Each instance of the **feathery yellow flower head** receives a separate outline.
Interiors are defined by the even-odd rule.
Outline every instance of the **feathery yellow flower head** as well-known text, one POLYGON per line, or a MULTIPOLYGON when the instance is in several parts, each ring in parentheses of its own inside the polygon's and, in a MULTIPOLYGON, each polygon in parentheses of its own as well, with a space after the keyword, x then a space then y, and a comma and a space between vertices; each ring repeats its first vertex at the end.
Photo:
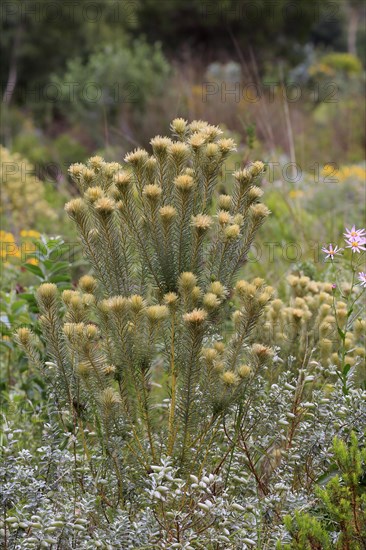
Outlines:
POLYGON ((65 210, 69 216, 77 221, 80 217, 81 216, 85 214, 87 208, 85 202, 80 198, 75 198, 77 199, 73 199, 65 204, 65 210))
POLYGON ((222 154, 225 155, 231 152, 232 151, 236 151, 236 144, 234 140, 230 138, 221 138, 217 143, 222 154))
POLYGON ((16 331, 16 335, 18 340, 20 344, 24 346, 28 346, 32 339, 33 334, 31 330, 29 328, 25 327, 21 327, 16 331))
POLYGON ((265 166, 263 162, 261 161, 255 161, 255 162, 251 164, 249 168, 254 178, 256 177, 265 171, 265 166))
POLYGON ((82 361, 77 364, 77 365, 75 369, 77 374, 82 378, 86 378, 90 377, 93 373, 93 368, 91 364, 87 362, 82 361))
POLYGON ((197 216, 193 216, 192 219, 192 226, 196 228, 199 232, 204 232, 208 230, 212 224, 212 219, 210 216, 202 214, 198 214, 197 216))
POLYGON ((80 163, 74 163, 69 167, 68 171, 73 180, 79 180, 81 177, 83 172, 86 167, 84 164, 80 163))
POLYGON ((65 323, 63 327, 63 331, 65 335, 72 345, 79 345, 83 342, 84 338, 85 324, 81 322, 82 323, 65 323))
MULTIPOLYGON (((76 311, 82 309, 83 303, 81 296, 77 292, 73 292, 73 293, 70 297, 68 302, 64 302, 69 306, 74 310, 76 311)), ((66 296, 66 299, 68 299, 68 296, 66 296)))
POLYGON ((154 202, 158 200, 162 193, 162 189, 159 185, 155 184, 149 184, 145 186, 143 190, 143 194, 150 200, 154 202))
POLYGON ((219 374, 224 372, 225 368, 225 363, 221 361, 216 361, 213 366, 215 372, 217 372, 219 374))
POLYGON ((90 158, 89 157, 88 163, 91 168, 96 171, 98 171, 103 167, 104 163, 104 159, 100 156, 94 156, 90 158))
POLYGON ((226 294, 226 290, 224 286, 221 282, 217 281, 214 281, 210 284, 209 288, 210 292, 214 293, 217 296, 222 299, 223 298, 224 298, 226 294))
POLYGON ((325 293, 332 294, 333 292, 333 287, 331 283, 324 283, 323 286, 323 290, 325 293))
POLYGON ((209 159, 213 159, 218 156, 219 152, 219 148, 217 144, 213 143, 208 143, 206 147, 206 155, 209 159))
POLYGON ((174 182, 177 189, 184 193, 191 191, 194 186, 194 181, 193 179, 190 175, 184 174, 175 178, 174 182))
POLYGON ((258 303, 262 306, 266 305, 271 299, 273 295, 274 289, 271 287, 266 287, 263 292, 259 294, 258 299, 258 303))
POLYGON ((189 142, 193 149, 196 150, 203 146, 205 144, 206 140, 206 138, 204 134, 200 132, 196 132, 189 138, 189 142))
POLYGON ((252 174, 248 168, 244 168, 234 172, 233 176, 239 184, 243 186, 247 185, 251 182, 252 178, 252 174))
POLYGON ((131 310, 136 314, 141 312, 145 307, 145 302, 141 295, 131 295, 129 299, 131 306, 131 310))
POLYGON ((194 120, 189 124, 189 128, 192 133, 198 133, 203 131, 207 129, 208 125, 209 126, 207 122, 200 120, 194 120))
POLYGON ((366 351, 364 347, 358 346, 354 349, 354 353, 356 357, 365 358, 365 355, 366 351))
POLYGON ((219 355, 217 350, 213 348, 202 348, 201 354, 204 359, 208 364, 212 365, 219 355))
POLYGON ((257 289, 255 285, 248 282, 244 280, 240 280, 236 283, 235 288, 236 292, 239 297, 240 298, 245 300, 249 298, 253 298, 255 295, 257 291, 257 289))
POLYGON ((240 226, 237 224, 232 224, 225 228, 225 235, 228 240, 229 238, 229 240, 238 238, 240 234, 240 226))
POLYGON ((128 189, 132 181, 132 176, 130 172, 126 171, 119 171, 114 177, 113 179, 115 184, 117 188, 120 192, 123 192, 128 189))
POLYGON ((218 205, 220 209, 224 210, 229 211, 232 205, 232 197, 229 195, 220 194, 218 198, 218 205))
POLYGON ((108 197, 104 197, 99 199, 95 202, 95 210, 103 216, 107 216, 111 214, 112 214, 115 209, 116 204, 114 200, 108 197))
POLYGON ((229 371, 225 371, 227 372, 223 372, 221 376, 221 379, 224 384, 228 386, 233 386, 237 385, 239 380, 238 379, 237 375, 233 372, 229 371))
POLYGON ((238 369, 238 373, 239 377, 243 379, 247 378, 251 375, 252 371, 251 367, 245 364, 242 364, 238 369))
POLYGON ((115 374, 116 370, 116 366, 112 365, 106 365, 103 369, 103 371, 106 376, 115 374))
POLYGON ((187 166, 184 170, 183 175, 187 175, 192 177, 193 178, 195 174, 194 170, 192 168, 188 167, 187 166))
POLYGON ((163 224, 169 224, 173 219, 176 215, 177 213, 176 209, 172 206, 171 205, 167 205, 162 207, 161 207, 159 211, 163 224))
POLYGON ((258 204, 251 205, 250 209, 252 216, 255 220, 260 220, 264 218, 269 216, 271 212, 270 211, 263 203, 256 203, 258 204))
POLYGON ((104 197, 104 192, 102 188, 98 186, 93 186, 95 187, 89 187, 86 191, 84 195, 84 196, 89 202, 94 203, 98 200, 104 197))
POLYGON ((187 145, 185 143, 181 142, 173 142, 170 148, 170 152, 173 159, 177 164, 180 164, 185 161, 188 157, 189 153, 189 149, 187 145))
POLYGON ((117 162, 108 162, 104 164, 104 166, 103 171, 106 176, 110 177, 114 176, 117 172, 121 170, 122 168, 121 164, 117 162))
POLYGON ((260 363, 264 363, 267 360, 273 356, 273 352, 269 347, 258 344, 256 343, 252 345, 252 353, 256 356, 260 363))
POLYGON ((259 277, 257 277, 253 279, 252 284, 254 284, 256 288, 259 288, 264 285, 265 280, 259 277))
POLYGON ((253 186, 249 189, 248 194, 248 196, 251 201, 253 201, 257 200, 263 196, 263 190, 261 189, 257 186, 253 186))
POLYGON ((191 272, 182 272, 178 280, 178 285, 181 291, 185 292, 193 290, 197 282, 197 277, 191 272))
POLYGON ((100 336, 100 332, 98 327, 92 324, 88 324, 85 326, 84 333, 85 335, 88 340, 95 340, 99 338, 100 336))
POLYGON ((90 275, 85 275, 80 278, 79 283, 79 287, 83 292, 90 293, 94 293, 97 287, 97 280, 93 277, 90 275))
POLYGON ((166 137, 156 136, 149 142, 152 146, 154 153, 158 156, 167 153, 172 143, 171 139, 166 137))
POLYGON ((319 347, 322 354, 322 357, 329 357, 331 353, 333 345, 332 341, 326 338, 321 338, 319 341, 319 347))
POLYGON ((57 286, 53 283, 44 283, 37 289, 37 297, 40 303, 47 309, 54 305, 55 305, 58 294, 57 286))
POLYGON ((197 326, 202 324, 207 318, 207 313, 205 310, 196 308, 190 312, 183 315, 183 320, 188 324, 193 326, 197 326))
POLYGON ((96 300, 94 295, 90 293, 86 293, 82 295, 82 303, 85 307, 89 307, 95 304, 96 300))
POLYGON ((138 169, 142 168, 146 162, 149 157, 149 156, 146 150, 140 148, 136 148, 133 152, 127 154, 124 159, 126 163, 131 165, 133 168, 138 169))
POLYGON ((90 185, 93 181, 96 175, 94 170, 86 167, 82 170, 82 174, 81 175, 84 182, 88 185, 90 185))
POLYGON ((232 315, 232 319, 235 326, 237 326, 242 318, 243 316, 243 315, 240 310, 235 310, 232 315))
POLYGON ((213 344, 215 350, 220 354, 222 354, 224 352, 225 348, 225 344, 222 342, 218 341, 213 344))
POLYGON ((184 135, 187 129, 187 125, 188 125, 187 121, 182 118, 177 118, 172 121, 171 126, 172 131, 177 134, 177 135, 182 136, 184 135))
POLYGON ((222 226, 226 225, 231 222, 232 218, 228 211, 222 210, 218 212, 218 216, 217 214, 219 224, 222 226))
POLYGON ((289 310, 291 313, 291 314, 295 321, 298 321, 302 319, 304 315, 305 312, 302 309, 298 308, 289 308, 289 310))
POLYGON ((76 295, 76 291, 68 289, 67 289, 62 292, 62 298, 63 302, 67 305, 70 305, 71 303, 72 298, 76 295))
POLYGON ((110 299, 102 299, 104 300, 100 300, 97 304, 98 309, 103 313, 106 314, 110 313, 110 299))
POLYGON ((118 410, 118 409, 122 402, 119 394, 115 389, 111 387, 107 387, 107 388, 103 390, 100 396, 100 404, 103 409, 105 414, 108 416, 115 414, 118 410))
POLYGON ((238 213, 233 218, 233 223, 238 225, 241 226, 243 225, 244 221, 244 216, 242 214, 238 213))
POLYGON ((175 309, 175 308, 177 305, 179 298, 177 294, 173 292, 168 292, 170 293, 165 294, 163 298, 165 304, 170 308, 175 309))
POLYGON ((210 310, 217 309, 220 305, 220 301, 216 294, 209 292, 210 293, 206 293, 203 297, 203 304, 206 309, 210 310))
POLYGON ((109 299, 109 307, 110 311, 118 315, 127 313, 130 309, 131 303, 129 299, 123 296, 113 296, 113 297, 109 299))
POLYGON ((209 124, 204 128, 202 129, 202 133, 206 135, 209 142, 213 141, 219 136, 223 134, 223 132, 218 126, 210 125, 209 124))
POLYGON ((366 331, 366 320, 359 318, 355 320, 354 325, 354 331, 356 339, 359 339, 366 331))
POLYGON ((147 307, 145 311, 148 319, 151 323, 159 322, 167 318, 169 314, 169 310, 167 306, 163 305, 153 305, 148 307, 147 307))

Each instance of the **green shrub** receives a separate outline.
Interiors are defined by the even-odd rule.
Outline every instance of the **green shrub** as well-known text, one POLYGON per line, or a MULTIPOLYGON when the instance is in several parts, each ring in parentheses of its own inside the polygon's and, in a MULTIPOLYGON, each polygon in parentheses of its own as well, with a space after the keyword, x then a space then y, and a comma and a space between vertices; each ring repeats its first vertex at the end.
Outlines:
POLYGON ((352 432, 350 446, 337 437, 333 441, 333 453, 337 470, 340 474, 335 474, 324 489, 317 489, 317 496, 320 501, 318 513, 323 520, 317 519, 309 514, 295 512, 295 517, 285 516, 285 524, 292 540, 291 544, 277 545, 278 549, 288 550, 337 549, 362 550, 366 537, 366 494, 362 482, 366 475, 366 447, 360 449, 356 436, 352 432))
POLYGON ((32 228, 35 222, 38 217, 47 217, 54 220, 57 216, 44 199, 44 191, 43 184, 34 174, 34 167, 25 159, 16 153, 12 154, 5 147, 0 147, 1 177, 2 196, 1 215, 5 214, 4 219, 9 227, 18 231, 21 229, 32 228))
MULTIPOLYGON (((177 119, 172 122, 173 139, 157 136, 151 141, 152 155, 140 148, 125 156, 123 164, 108 162, 97 156, 70 168, 70 174, 82 194, 66 204, 66 211, 76 226, 91 272, 80 279, 78 285, 61 292, 50 278, 36 293, 40 316, 33 330, 21 326, 15 339, 40 371, 50 392, 49 409, 50 423, 45 426, 46 444, 32 453, 17 449, 13 439, 17 431, 9 420, 4 438, 4 519, 0 525, 9 541, 26 545, 44 541, 66 548, 176 548, 209 550, 247 548, 268 550, 289 539, 283 517, 312 507, 318 482, 333 469, 330 449, 334 435, 348 441, 351 429, 360 436, 366 422, 365 392, 354 379, 348 386, 333 362, 310 349, 321 345, 316 338, 302 349, 302 335, 295 335, 301 349, 297 356, 276 337, 267 345, 263 324, 277 307, 272 300, 273 289, 257 276, 252 282, 237 279, 257 230, 270 212, 260 201, 263 192, 257 184, 264 172, 264 163, 257 161, 234 172, 231 195, 216 193, 223 176, 223 164, 235 146, 233 140, 221 137, 220 129, 200 121, 177 119)), ((295 310, 306 312, 306 301, 315 319, 317 306, 328 305, 329 283, 313 283, 301 276, 291 280, 295 295, 289 309, 281 302, 285 324, 295 310)), ((313 530, 321 544, 328 543, 319 519, 296 517, 305 537, 313 530)), ((340 355, 344 364, 346 335, 342 333, 340 355)))
POLYGON ((143 112, 149 99, 159 96, 165 90, 166 80, 170 73, 170 67, 162 52, 160 44, 152 46, 141 40, 135 42, 129 48, 119 44, 108 45, 101 49, 90 54, 85 62, 80 58, 75 58, 69 61, 65 72, 62 76, 54 75, 53 82, 56 86, 57 96, 66 116, 71 120, 85 125, 93 130, 93 137, 97 137, 96 123, 101 131, 107 123, 115 127, 119 115, 131 112, 136 115, 143 112))

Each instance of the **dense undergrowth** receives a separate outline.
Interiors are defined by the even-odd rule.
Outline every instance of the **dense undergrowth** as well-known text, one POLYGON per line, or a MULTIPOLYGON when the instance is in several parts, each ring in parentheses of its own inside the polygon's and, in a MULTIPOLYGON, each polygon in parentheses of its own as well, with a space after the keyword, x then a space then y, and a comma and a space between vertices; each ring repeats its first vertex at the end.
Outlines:
MULTIPOLYGON (((267 224, 280 231, 262 200, 266 164, 257 161, 236 169, 227 184, 225 169, 237 145, 217 128, 201 121, 173 120, 171 139, 158 136, 151 141, 152 153, 138 149, 127 155, 121 164, 94 156, 85 164, 74 164, 69 171, 81 194, 66 204, 66 210, 76 228, 85 260, 72 255, 62 239, 34 238, 25 258, 7 233, 4 269, 6 273, 2 314, 4 338, 0 357, 7 377, 3 389, 2 481, 3 485, 1 531, 5 548, 146 548, 219 549, 330 548, 362 550, 366 533, 365 468, 365 334, 364 301, 365 274, 363 270, 364 230, 346 229, 343 255, 333 243, 324 249, 329 261, 320 268, 309 257, 273 289, 265 274, 257 275, 262 262, 247 263, 258 229, 262 240, 267 224)), ((38 237, 23 231, 23 238, 38 237)), ((285 209, 291 220, 295 210, 285 209)))

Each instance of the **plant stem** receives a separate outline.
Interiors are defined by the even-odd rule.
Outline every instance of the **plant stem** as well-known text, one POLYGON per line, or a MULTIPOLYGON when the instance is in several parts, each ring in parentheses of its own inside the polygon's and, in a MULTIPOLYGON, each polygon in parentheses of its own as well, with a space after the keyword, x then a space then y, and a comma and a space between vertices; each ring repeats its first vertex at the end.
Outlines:
POLYGON ((146 390, 146 380, 143 372, 141 378, 142 388, 143 400, 144 414, 147 432, 151 451, 151 455, 153 462, 156 462, 156 455, 154 446, 153 441, 151 424, 150 419, 148 402, 148 398, 146 390))
POLYGON ((176 431, 175 430, 175 416, 176 394, 176 385, 177 377, 175 367, 175 351, 174 347, 175 331, 175 315, 173 312, 172 321, 172 326, 171 349, 171 362, 170 366, 171 376, 171 398, 169 415, 168 440, 168 456, 171 456, 173 451, 175 440, 176 431))

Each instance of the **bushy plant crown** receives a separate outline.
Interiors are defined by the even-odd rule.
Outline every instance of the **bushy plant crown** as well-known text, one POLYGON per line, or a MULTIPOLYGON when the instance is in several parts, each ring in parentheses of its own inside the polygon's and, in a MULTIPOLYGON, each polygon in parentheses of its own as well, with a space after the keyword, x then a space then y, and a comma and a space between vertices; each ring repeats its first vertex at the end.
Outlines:
MULTIPOLYGON (((43 284, 38 291, 41 323, 54 382, 58 385, 60 399, 69 404, 71 417, 79 416, 82 403, 97 424, 107 452, 112 456, 115 450, 109 436, 118 435, 124 439, 131 453, 146 470, 162 456, 174 456, 183 469, 190 460, 194 470, 204 456, 221 418, 241 399, 248 383, 247 362, 256 370, 271 356, 271 351, 263 346, 248 347, 248 337, 273 293, 260 278, 250 283, 240 280, 233 286, 257 231, 270 211, 258 201, 263 191, 256 185, 264 170, 264 163, 256 162, 234 173, 235 187, 232 195, 214 195, 225 160, 235 147, 233 140, 221 136, 221 129, 200 121, 189 124, 181 118, 172 122, 173 139, 157 136, 151 142, 153 155, 140 148, 127 155, 123 164, 106 162, 100 157, 92 157, 86 165, 71 165, 70 172, 82 195, 66 204, 66 210, 78 229, 84 252, 92 267, 94 274, 82 277, 77 290, 64 290, 61 301, 55 284, 43 284), (233 313, 235 322, 233 333, 225 340, 222 324, 233 313)), ((17 334, 19 339, 34 355, 38 353, 32 346, 33 336, 25 329, 17 334)))

